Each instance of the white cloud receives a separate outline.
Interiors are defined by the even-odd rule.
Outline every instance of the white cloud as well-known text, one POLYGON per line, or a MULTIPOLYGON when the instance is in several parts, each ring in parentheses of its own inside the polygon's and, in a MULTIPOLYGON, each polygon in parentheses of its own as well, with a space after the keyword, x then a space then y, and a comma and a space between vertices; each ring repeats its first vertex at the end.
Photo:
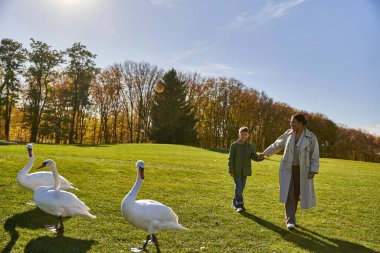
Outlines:
POLYGON ((199 65, 184 65, 178 66, 182 69, 186 71, 193 72, 197 72, 205 75, 216 76, 225 76, 232 77, 235 75, 247 75, 251 76, 263 74, 263 72, 252 70, 254 69, 244 68, 239 68, 220 63, 207 63, 209 64, 199 65))
POLYGON ((169 62, 172 63, 181 61, 193 56, 194 55, 202 53, 211 49, 216 46, 214 45, 216 44, 211 44, 205 45, 207 44, 201 44, 203 45, 198 45, 192 48, 185 50, 181 52, 173 52, 167 53, 167 57, 169 62))
POLYGON ((245 29, 249 30, 259 26, 263 25, 271 20, 280 18, 288 13, 293 8, 305 2, 307 0, 284 0, 279 3, 275 4, 271 1, 267 2, 261 9, 255 12, 245 12, 238 15, 234 21, 227 26, 227 30, 245 29))

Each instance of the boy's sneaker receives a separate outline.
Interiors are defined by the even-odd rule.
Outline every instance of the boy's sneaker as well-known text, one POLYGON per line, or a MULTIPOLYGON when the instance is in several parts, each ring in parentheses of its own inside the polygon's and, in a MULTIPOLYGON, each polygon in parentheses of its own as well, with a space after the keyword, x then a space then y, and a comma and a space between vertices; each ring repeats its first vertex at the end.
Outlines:
POLYGON ((241 213, 245 211, 246 209, 243 207, 245 206, 241 206, 239 207, 235 210, 239 213, 241 213))
POLYGON ((295 229, 295 224, 289 223, 288 222, 287 227, 290 231, 291 230, 295 229))
POLYGON ((237 210, 236 209, 238 208, 233 202, 232 205, 231 205, 233 209, 237 210))

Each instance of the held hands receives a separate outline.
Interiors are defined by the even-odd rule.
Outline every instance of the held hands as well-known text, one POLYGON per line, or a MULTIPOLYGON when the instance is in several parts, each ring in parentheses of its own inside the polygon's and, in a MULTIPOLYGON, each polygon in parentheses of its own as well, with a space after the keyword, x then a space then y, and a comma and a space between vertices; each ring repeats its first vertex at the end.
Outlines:
POLYGON ((313 179, 315 174, 317 173, 310 171, 308 174, 308 179, 313 179))

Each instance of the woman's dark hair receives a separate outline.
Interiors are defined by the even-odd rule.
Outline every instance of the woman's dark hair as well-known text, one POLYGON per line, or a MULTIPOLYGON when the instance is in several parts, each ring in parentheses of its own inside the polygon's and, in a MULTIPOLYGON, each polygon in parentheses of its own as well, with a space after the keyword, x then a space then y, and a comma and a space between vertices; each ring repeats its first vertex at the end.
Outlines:
POLYGON ((304 126, 307 125, 307 119, 305 115, 301 113, 296 114, 292 115, 292 119, 293 118, 304 125, 304 126))

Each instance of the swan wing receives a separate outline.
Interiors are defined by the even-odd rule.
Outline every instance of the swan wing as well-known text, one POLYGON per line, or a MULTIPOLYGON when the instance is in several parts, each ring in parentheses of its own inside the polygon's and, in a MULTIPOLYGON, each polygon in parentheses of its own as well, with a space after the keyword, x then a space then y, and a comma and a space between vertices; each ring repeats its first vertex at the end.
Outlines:
POLYGON ((148 217, 153 220, 157 220, 161 222, 178 222, 178 217, 171 208, 159 202, 152 200, 137 200, 136 203, 136 207, 140 210, 138 211, 145 215, 144 216, 148 217))
POLYGON ((170 207, 166 206, 159 202, 152 200, 139 200, 135 202, 133 213, 132 216, 134 216, 131 223, 137 227, 146 231, 150 234, 157 233, 164 230, 177 229, 187 229, 178 223, 178 217, 170 207))
POLYGON ((147 205, 145 204, 158 205, 166 206, 161 203, 157 201, 153 200, 145 199, 141 199, 143 200, 137 200, 136 203, 139 203, 145 205, 143 204, 147 205))
POLYGON ((89 216, 93 218, 96 218, 88 212, 91 209, 83 203, 75 194, 68 192, 60 190, 48 189, 50 190, 45 190, 38 188, 34 195, 34 199, 37 206, 44 211, 50 214, 57 216, 61 216, 65 217, 70 216, 89 216))
MULTIPOLYGON (((52 172, 45 171, 43 172, 37 172, 26 175, 23 181, 21 182, 22 186, 34 191, 37 187, 42 186, 50 186, 54 185, 54 179, 52 173, 52 172)), ((61 176, 59 176, 61 183, 61 189, 75 189, 67 179, 61 176)))
POLYGON ((34 191, 37 188, 41 186, 53 186, 54 184, 54 179, 51 172, 46 172, 48 171, 44 172, 37 172, 29 174, 26 175, 22 183, 21 181, 21 184, 27 188, 34 191))
POLYGON ((61 189, 76 189, 77 191, 77 188, 73 187, 71 182, 64 177, 60 175, 59 176, 61 183, 61 189))

